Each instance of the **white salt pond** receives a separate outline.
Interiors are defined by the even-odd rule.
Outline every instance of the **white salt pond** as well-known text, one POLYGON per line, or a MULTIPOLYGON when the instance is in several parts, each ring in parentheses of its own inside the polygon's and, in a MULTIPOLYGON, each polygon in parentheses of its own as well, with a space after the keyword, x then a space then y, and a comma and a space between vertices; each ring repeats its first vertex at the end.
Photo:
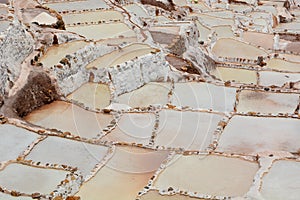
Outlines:
POLYGON ((161 190, 165 188, 166 192, 170 186, 176 189, 179 189, 185 191, 197 192, 198 194, 218 196, 243 196, 250 188, 252 184, 254 176, 259 167, 257 163, 247 161, 237 158, 232 158, 210 155, 212 156, 181 156, 175 157, 173 161, 169 165, 158 177, 158 178, 154 183, 155 187, 161 190))
POLYGON ((266 199, 279 200, 283 199, 290 200, 294 200, 299 198, 300 194, 300 189, 299 191, 300 183, 299 179, 300 173, 300 162, 284 160, 279 160, 274 162, 271 168, 267 174, 263 178, 261 190, 262 197, 266 199))
POLYGON ((55 10, 59 12, 68 11, 74 11, 72 10, 79 11, 88 10, 92 9, 93 10, 96 8, 100 8, 105 9, 110 7, 105 3, 105 1, 103 0, 87 0, 83 1, 74 1, 68 2, 70 1, 65 2, 53 3, 48 4, 44 4, 44 6, 48 7, 55 10))
POLYGON ((44 194, 49 194, 54 191, 61 181, 66 178, 67 172, 60 170, 48 169, 38 168, 20 164, 13 163, 9 165, 2 171, 0 171, 0 187, 6 188, 10 190, 14 190, 19 192, 23 192, 27 194, 31 194, 37 192, 44 194))
POLYGON ((31 160, 36 162, 40 162, 45 165, 48 163, 51 164, 56 164, 65 165, 73 167, 77 167, 79 171, 81 171, 83 176, 88 175, 92 170, 104 157, 108 153, 108 148, 103 146, 95 145, 90 144, 77 141, 70 140, 58 137, 49 137, 42 141, 37 145, 33 149, 30 153, 26 158, 27 160, 31 160))
POLYGON ((124 17, 121 12, 116 11, 112 10, 107 10, 109 11, 96 11, 80 13, 76 13, 62 14, 63 21, 67 24, 69 25, 81 23, 83 24, 86 22, 90 23, 93 22, 105 21, 106 22, 118 21, 123 21, 124 19, 124 17))
POLYGON ((239 95, 239 102, 237 108, 237 112, 258 112, 267 114, 270 113, 276 114, 277 113, 293 113, 296 109, 299 102, 299 95, 297 94, 279 93, 257 92, 249 90, 243 90, 239 95))
POLYGON ((34 142, 39 136, 36 134, 25 129, 19 128, 12 125, 4 124, 0 126, 0 134, 1 138, 0 143, 0 162, 4 161, 15 160, 26 150, 28 146, 34 142))
POLYGON ((162 110, 159 114, 159 126, 156 137, 154 141, 155 146, 159 146, 175 148, 181 148, 186 150, 203 151, 207 148, 212 141, 211 140, 212 136, 223 116, 221 115, 214 114, 202 112, 195 112, 166 110, 162 110))
POLYGON ((67 32, 68 31, 73 32, 85 37, 86 39, 95 40, 99 40, 108 38, 129 37, 133 37, 135 36, 135 32, 131 29, 124 23, 120 22, 116 22, 116 23, 89 25, 74 26, 70 27, 66 27, 67 32))
POLYGON ((126 104, 132 107, 147 107, 150 105, 156 105, 154 104, 164 105, 168 103, 168 95, 171 89, 171 83, 159 83, 151 82, 147 84, 138 89, 128 93, 123 94, 117 97, 117 102, 124 104, 126 104))
POLYGON ((110 133, 101 139, 104 141, 111 141, 122 142, 131 143, 142 144, 146 145, 149 144, 154 126, 155 120, 155 115, 151 113, 127 113, 122 115, 120 120, 117 123, 117 127, 110 133))
POLYGON ((222 134, 217 149, 218 152, 221 152, 251 154, 255 155, 260 152, 273 151, 299 152, 300 139, 299 130, 300 126, 300 122, 298 119, 278 118, 257 117, 247 116, 234 116, 229 122, 222 134))
POLYGON ((233 111, 235 101, 236 89, 228 87, 218 86, 212 84, 204 83, 190 82, 188 83, 175 83, 175 87, 172 95, 171 102, 172 104, 180 107, 187 106, 191 108, 198 109, 204 109, 208 110, 211 109, 215 111, 224 112, 228 112, 233 111))

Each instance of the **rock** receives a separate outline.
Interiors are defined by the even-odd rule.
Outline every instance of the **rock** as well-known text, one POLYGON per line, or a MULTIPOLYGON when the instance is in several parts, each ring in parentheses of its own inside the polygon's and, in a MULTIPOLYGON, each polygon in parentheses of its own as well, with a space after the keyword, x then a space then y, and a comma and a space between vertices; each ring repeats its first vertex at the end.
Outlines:
POLYGON ((58 197, 53 198, 53 200, 62 200, 64 199, 60 196, 56 196, 58 197))
POLYGON ((38 199, 42 196, 41 195, 40 193, 35 193, 31 194, 31 197, 34 199, 38 199))
POLYGON ((146 4, 159 7, 165 10, 170 11, 174 11, 175 9, 175 5, 172 0, 159 1, 157 0, 141 0, 142 5, 143 4, 146 4))
POLYGON ((21 62, 23 62, 26 57, 33 51, 33 47, 34 41, 31 35, 27 32, 25 27, 21 24, 19 22, 15 21, 9 28, 4 39, 0 43, 0 95, 7 93, 10 87, 10 82, 14 82, 18 77, 20 73, 20 68, 21 62))
POLYGON ((75 196, 70 196, 65 199, 67 200, 80 200, 82 198, 75 196))
POLYGON ((14 112, 20 117, 22 117, 26 115, 35 109, 43 105, 48 104, 55 100, 59 97, 57 93, 56 89, 50 78, 46 73, 42 72, 31 72, 28 77, 28 80, 26 85, 12 97, 8 100, 8 104, 4 106, 6 106, 11 107, 14 112))

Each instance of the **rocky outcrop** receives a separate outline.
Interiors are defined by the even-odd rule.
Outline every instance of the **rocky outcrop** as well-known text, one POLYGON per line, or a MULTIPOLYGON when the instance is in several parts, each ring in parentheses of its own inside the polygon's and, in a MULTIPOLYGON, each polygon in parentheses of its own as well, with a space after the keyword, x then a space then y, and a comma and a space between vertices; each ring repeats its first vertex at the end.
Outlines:
POLYGON ((293 19, 293 17, 289 11, 284 7, 277 7, 277 13, 279 20, 280 23, 287 23, 292 21, 293 19))
POLYGON ((299 7, 300 5, 300 0, 288 0, 292 6, 296 6, 299 7))
POLYGON ((17 116, 22 117, 26 115, 35 109, 43 105, 48 104, 55 100, 59 97, 53 82, 48 75, 44 72, 40 72, 32 71, 27 78, 27 84, 21 89, 13 96, 6 100, 2 109, 3 113, 8 116, 17 116))
POLYGON ((0 109, 4 103, 4 100, 2 96, 0 94, 0 109))
POLYGON ((167 48, 171 51, 170 52, 178 56, 182 56, 184 52, 186 52, 187 49, 185 45, 185 41, 183 37, 179 36, 174 40, 176 41, 167 48))
POLYGON ((68 55, 62 59, 60 63, 49 69, 50 74, 56 79, 59 90, 59 94, 65 96, 71 93, 83 84, 87 82, 112 82, 116 89, 116 94, 119 95, 134 90, 151 81, 167 81, 168 77, 167 76, 170 70, 169 64, 165 59, 164 53, 160 52, 159 53, 155 52, 146 55, 113 67, 105 68, 95 68, 87 69, 84 67, 97 58, 116 50, 116 47, 104 45, 96 45, 93 43, 72 54, 68 55))
POLYGON ((203 50, 201 49, 198 41, 199 39, 199 32, 196 25, 194 21, 186 22, 176 21, 178 22, 167 23, 158 25, 157 27, 166 27, 166 31, 170 27, 179 27, 180 32, 176 34, 174 33, 164 32, 156 30, 156 26, 152 26, 153 30, 149 30, 153 39, 153 41, 165 46, 167 47, 163 49, 167 51, 167 52, 183 58, 192 62, 193 62, 193 66, 197 68, 196 71, 200 73, 201 71, 205 71, 209 68, 213 67, 215 64, 214 60, 203 50))
POLYGON ((56 32, 54 35, 56 36, 58 41, 56 42, 59 44, 66 43, 72 41, 84 39, 78 35, 74 33, 66 32, 68 33, 64 32, 56 32))
POLYGON ((184 59, 180 57, 178 57, 174 55, 171 54, 166 56, 166 59, 170 64, 172 66, 176 69, 180 71, 189 73, 190 74, 200 74, 199 71, 191 62, 184 59))
POLYGON ((170 72, 170 68, 164 57, 165 56, 162 52, 154 54, 149 54, 134 60, 129 61, 119 65, 107 69, 112 82, 115 87, 117 95, 132 91, 142 86, 147 83, 154 81, 167 81, 168 77, 168 73, 170 72))
POLYGON ((20 73, 21 68, 21 64, 24 60, 33 50, 34 41, 31 35, 27 32, 25 27, 20 23, 18 21, 14 21, 13 23, 6 32, 6 36, 0 44, 0 66, 1 64, 0 71, 0 94, 5 95, 8 91, 10 87, 12 87, 13 83, 18 77, 20 73))
POLYGON ((159 7, 165 10, 170 11, 174 11, 175 9, 175 5, 172 0, 158 1, 160 0, 141 0, 142 5, 143 4, 146 4, 159 7))
MULTIPOLYGON (((84 67, 88 64, 97 58, 111 52, 117 48, 115 47, 104 45, 96 45, 93 43, 86 46, 73 54, 68 55, 64 58, 55 66, 50 68, 50 74, 57 79, 57 83, 61 94, 65 96, 71 93, 83 84, 89 81, 90 72, 84 67)), ((100 70, 94 70, 93 72, 95 76, 101 76, 102 72, 100 68, 100 70)))
POLYGON ((196 66, 198 66, 198 71, 208 71, 213 67, 215 66, 215 62, 204 50, 200 48, 198 41, 199 36, 199 32, 195 23, 194 22, 190 22, 181 26, 180 34, 182 39, 184 40, 184 44, 186 48, 186 50, 183 55, 183 57, 191 61, 196 66))
POLYGON ((300 34, 296 33, 288 33, 284 32, 282 33, 278 33, 280 37, 280 39, 281 39, 293 42, 299 42, 300 40, 300 34))

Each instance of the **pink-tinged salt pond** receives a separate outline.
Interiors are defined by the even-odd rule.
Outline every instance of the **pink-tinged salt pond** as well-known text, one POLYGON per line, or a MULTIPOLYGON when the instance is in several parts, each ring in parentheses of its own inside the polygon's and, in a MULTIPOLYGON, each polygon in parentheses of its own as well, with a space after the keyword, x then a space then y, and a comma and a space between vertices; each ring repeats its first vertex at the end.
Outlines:
POLYGON ((251 59, 256 60, 258 56, 267 56, 266 52, 256 47, 239 41, 234 39, 227 38, 223 38, 218 40, 217 41, 215 45, 214 45, 212 50, 213 54, 217 57, 239 58, 251 59))
POLYGON ((83 184, 79 191, 77 195, 84 199, 97 200, 100 196, 104 199, 117 199, 130 200, 134 199, 142 188, 147 185, 148 181, 154 174, 154 172, 167 157, 168 153, 167 151, 153 151, 139 148, 131 147, 117 147, 112 158, 104 167, 100 169, 94 177, 89 181, 83 184))
POLYGON ((113 119, 112 115, 88 111, 80 107, 73 104, 60 101, 56 101, 52 103, 44 106, 34 111, 24 118, 26 120, 37 125, 47 128, 52 129, 56 129, 65 132, 69 132, 73 135, 78 136, 85 138, 92 138, 97 136, 113 119))
POLYGON ((94 110, 97 109, 101 109, 106 107, 110 104, 111 94, 110 90, 108 85, 104 84, 90 83, 85 83, 71 94, 67 96, 67 99, 73 100, 84 104, 85 106, 90 108, 94 110))

